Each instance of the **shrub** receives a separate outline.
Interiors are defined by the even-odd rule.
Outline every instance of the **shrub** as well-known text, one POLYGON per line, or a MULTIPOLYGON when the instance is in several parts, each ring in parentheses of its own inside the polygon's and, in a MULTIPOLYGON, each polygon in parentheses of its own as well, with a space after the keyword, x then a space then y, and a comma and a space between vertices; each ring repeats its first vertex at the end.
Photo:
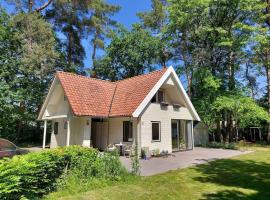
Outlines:
POLYGON ((237 148, 235 144, 236 143, 224 143, 214 142, 210 142, 207 146, 207 147, 212 148, 216 148, 231 149, 236 150, 237 148))
POLYGON ((78 146, 72 146, 68 147, 65 147, 26 154, 21 156, 16 156, 10 159, 5 159, 0 161, 0 200, 10 199, 14 200, 23 198, 30 199, 34 199, 50 192, 56 189, 58 183, 61 183, 65 182, 65 178, 70 175, 74 175, 82 179, 100 178, 117 179, 121 174, 125 173, 118 156, 106 153, 100 154, 97 150, 90 148, 86 148, 78 146))

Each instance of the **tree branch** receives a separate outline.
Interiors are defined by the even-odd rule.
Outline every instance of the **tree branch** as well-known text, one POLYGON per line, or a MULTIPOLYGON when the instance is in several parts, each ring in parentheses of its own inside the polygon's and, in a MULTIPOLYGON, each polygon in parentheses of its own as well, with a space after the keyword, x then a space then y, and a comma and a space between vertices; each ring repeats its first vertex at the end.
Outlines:
POLYGON ((51 4, 53 0, 48 0, 48 2, 47 2, 40 7, 34 10, 37 12, 39 12, 47 7, 51 4))

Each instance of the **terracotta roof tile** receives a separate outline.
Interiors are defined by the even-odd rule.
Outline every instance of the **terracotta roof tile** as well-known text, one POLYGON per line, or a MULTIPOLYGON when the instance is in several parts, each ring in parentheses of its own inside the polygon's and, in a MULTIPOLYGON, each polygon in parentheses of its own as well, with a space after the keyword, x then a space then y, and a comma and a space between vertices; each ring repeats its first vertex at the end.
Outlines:
POLYGON ((132 114, 150 91, 165 72, 167 70, 161 70, 159 71, 155 71, 148 74, 141 75, 126 79, 116 82, 112 82, 98 79, 90 78, 70 73, 62 72, 57 72, 57 75, 62 85, 71 107, 74 114, 78 116, 96 116, 100 117, 117 116, 131 116, 132 114))

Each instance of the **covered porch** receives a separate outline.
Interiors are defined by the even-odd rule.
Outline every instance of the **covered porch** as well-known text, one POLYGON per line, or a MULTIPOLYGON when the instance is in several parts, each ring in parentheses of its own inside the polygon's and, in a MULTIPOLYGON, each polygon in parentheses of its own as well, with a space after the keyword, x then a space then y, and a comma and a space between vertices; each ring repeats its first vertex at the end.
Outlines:
POLYGON ((96 148, 100 150, 105 150, 108 146, 118 144, 133 144, 137 135, 137 121, 135 118, 127 117, 103 118, 81 117, 70 117, 65 115, 58 116, 48 117, 44 119, 43 146, 44 149, 49 142, 49 148, 54 148, 58 146, 80 145, 87 147, 92 147, 96 148), (47 135, 50 134, 50 141, 46 141, 47 135), (48 129, 48 124, 50 124, 51 129, 48 129))

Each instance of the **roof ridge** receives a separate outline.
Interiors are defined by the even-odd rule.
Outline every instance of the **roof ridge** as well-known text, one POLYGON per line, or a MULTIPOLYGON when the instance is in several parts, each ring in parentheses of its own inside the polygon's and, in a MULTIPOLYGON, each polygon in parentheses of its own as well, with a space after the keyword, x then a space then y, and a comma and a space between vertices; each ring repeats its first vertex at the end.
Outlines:
POLYGON ((139 77, 145 76, 155 73, 165 71, 169 68, 163 68, 161 69, 152 71, 146 74, 142 74, 135 76, 127 78, 120 80, 115 81, 115 83, 117 83, 127 80, 133 79, 139 77))
POLYGON ((145 76, 155 73, 165 71, 168 69, 166 68, 161 68, 163 69, 155 70, 146 74, 143 74, 127 78, 121 80, 113 81, 101 79, 97 78, 89 77, 83 75, 72 73, 73 72, 58 71, 55 73, 59 73, 68 74, 74 76, 82 77, 83 78, 90 79, 94 80, 101 81, 113 84, 116 84, 123 81, 133 79, 139 77, 145 76))
POLYGON ((61 71, 57 71, 56 73, 60 73, 67 74, 74 76, 76 76, 88 79, 93 80, 101 81, 113 84, 114 84, 116 83, 108 80, 101 79, 90 77, 85 76, 83 75, 77 74, 70 72, 61 71))

